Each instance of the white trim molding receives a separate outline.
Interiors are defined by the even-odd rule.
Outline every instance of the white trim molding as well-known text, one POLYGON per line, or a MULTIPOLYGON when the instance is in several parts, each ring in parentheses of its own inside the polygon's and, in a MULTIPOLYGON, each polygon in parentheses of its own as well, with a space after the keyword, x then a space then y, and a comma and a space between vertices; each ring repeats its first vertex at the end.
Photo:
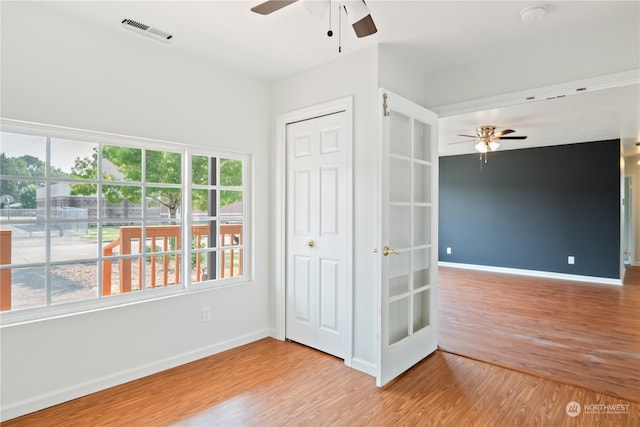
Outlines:
POLYGON ((346 273, 348 288, 346 294, 346 342, 344 356, 344 361, 347 366, 352 366, 353 348, 353 217, 353 146, 354 142, 353 127, 354 114, 353 109, 353 96, 346 97, 282 114, 277 116, 276 141, 275 212, 275 228, 274 232, 275 248, 274 266, 275 270, 275 339, 285 340, 286 312, 286 176, 287 171, 286 152, 286 130, 287 124, 293 123, 343 111, 346 112, 347 158, 347 169, 346 209, 348 213, 345 228, 348 232, 346 237, 348 249, 346 263, 346 273))
POLYGON ((532 270, 480 265, 439 261, 437 266, 474 270, 510 274, 563 280, 593 283, 611 285, 622 285, 622 279, 607 278, 592 276, 577 275, 545 271, 532 270))
POLYGON ((270 336, 272 331, 265 329, 228 340, 219 342, 197 349, 160 360, 156 360, 144 365, 134 367, 115 373, 100 377, 68 387, 61 388, 57 390, 33 396, 27 399, 8 404, 2 407, 0 421, 5 421, 77 398, 164 371, 223 352, 227 350, 251 343, 270 336))
POLYGON ((577 89, 582 88, 592 91, 621 87, 640 83, 640 69, 628 71, 595 77, 537 88, 524 90, 510 93, 433 107, 428 107, 438 114, 440 118, 486 110, 548 99, 549 97, 568 96, 580 93, 577 89))

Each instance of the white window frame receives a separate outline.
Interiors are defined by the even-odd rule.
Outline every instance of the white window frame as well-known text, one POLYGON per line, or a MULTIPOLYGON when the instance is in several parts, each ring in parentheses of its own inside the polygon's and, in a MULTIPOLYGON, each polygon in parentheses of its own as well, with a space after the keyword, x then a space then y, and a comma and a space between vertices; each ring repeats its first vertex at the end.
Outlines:
MULTIPOLYGON (((186 294, 253 282, 253 248, 252 227, 254 223, 252 206, 253 170, 253 159, 250 154, 233 152, 175 142, 142 138, 12 120, 0 118, 0 131, 5 132, 55 139, 64 139, 82 142, 180 153, 182 157, 182 202, 181 206, 182 240, 181 255, 183 259, 181 266, 181 283, 171 286, 137 290, 131 292, 103 297, 100 292, 103 284, 99 283, 96 297, 82 300, 57 303, 50 306, 50 292, 45 289, 46 305, 18 309, 0 312, 0 321, 2 326, 12 325, 55 318, 178 296, 186 294), (242 235, 243 268, 240 276, 193 283, 191 277, 191 243, 191 226, 193 221, 191 191, 192 191, 191 162, 192 156, 203 156, 239 160, 243 162, 242 194, 243 193, 242 235)), ((218 187, 216 204, 219 210, 221 184, 218 169, 216 186, 218 187)), ((101 278, 101 268, 102 255, 98 254, 96 258, 99 268, 98 274, 101 278)), ((49 183, 61 180, 47 175, 42 181, 49 183)), ((219 238, 219 211, 217 220, 216 238, 219 238)), ((155 183, 143 182, 142 186, 153 187, 155 183)), ((46 251, 51 251, 48 236, 46 251)), ((51 157, 47 154, 47 171, 51 157)), ((51 223, 53 218, 47 217, 45 223, 51 223)), ((218 248, 216 252, 219 258, 220 246, 217 242, 218 248)))

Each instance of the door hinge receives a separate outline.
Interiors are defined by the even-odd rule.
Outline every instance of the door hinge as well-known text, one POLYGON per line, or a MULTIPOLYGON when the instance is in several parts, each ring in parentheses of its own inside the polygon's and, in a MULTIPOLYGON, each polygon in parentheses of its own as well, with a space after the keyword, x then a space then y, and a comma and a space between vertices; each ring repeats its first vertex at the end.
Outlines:
POLYGON ((383 116, 390 116, 390 111, 389 113, 387 101, 388 96, 385 92, 383 95, 383 116))

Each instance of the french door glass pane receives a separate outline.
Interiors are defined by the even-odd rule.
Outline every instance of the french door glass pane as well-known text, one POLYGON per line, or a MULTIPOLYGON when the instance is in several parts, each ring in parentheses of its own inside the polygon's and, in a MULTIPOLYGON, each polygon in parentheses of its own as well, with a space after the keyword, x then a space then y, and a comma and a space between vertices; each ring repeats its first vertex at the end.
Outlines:
POLYGON ((413 295, 413 331, 414 333, 425 327, 430 326, 430 293, 431 289, 425 289, 425 290, 418 292, 413 295))
POLYGON ((418 163, 414 163, 414 188, 413 201, 417 203, 427 203, 431 201, 430 186, 430 166, 418 163))
POLYGON ((389 336, 389 346, 409 336, 409 320, 407 314, 409 311, 409 296, 401 299, 394 301, 389 304, 389 326, 388 330, 389 336))
POLYGON ((411 202, 411 162, 403 159, 391 158, 390 161, 390 165, 389 192, 390 202, 411 202))
POLYGON ((395 249, 408 247, 411 243, 411 219, 410 221, 411 209, 409 206, 392 206, 389 207, 390 222, 389 220, 389 246, 395 249))
POLYGON ((416 120, 414 120, 414 158, 419 160, 426 161, 431 161, 431 147, 430 134, 431 130, 429 125, 416 120))
POLYGON ((431 221, 431 207, 426 207, 416 206, 412 209, 414 213, 413 218, 413 242, 414 246, 427 244, 431 243, 431 227, 430 229, 431 221))
POLYGON ((390 139, 392 142, 390 148, 390 153, 408 157, 411 157, 411 119, 407 116, 397 112, 393 111, 391 112, 390 127, 390 139))
POLYGON ((409 288, 409 274, 407 273, 409 270, 410 256, 410 252, 402 252, 399 254, 393 254, 389 255, 389 296, 392 297, 408 292, 409 288))
POLYGON ((430 284, 430 248, 425 248, 421 249, 417 249, 413 251, 413 289, 415 290, 421 288, 430 284))

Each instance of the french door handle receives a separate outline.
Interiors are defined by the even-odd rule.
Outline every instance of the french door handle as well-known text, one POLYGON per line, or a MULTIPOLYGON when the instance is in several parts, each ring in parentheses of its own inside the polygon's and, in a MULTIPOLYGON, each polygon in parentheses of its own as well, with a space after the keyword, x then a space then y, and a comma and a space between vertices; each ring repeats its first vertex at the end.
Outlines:
MULTIPOLYGON (((386 245, 385 245, 382 252, 383 256, 387 256, 391 254, 395 254, 397 255, 401 253, 397 250, 391 249, 386 245)), ((378 249, 377 248, 373 250, 374 253, 378 253, 378 249)))
POLYGON ((394 254, 398 255, 400 253, 396 250, 392 249, 390 249, 386 244, 383 249, 383 256, 387 256, 390 254, 394 254))

